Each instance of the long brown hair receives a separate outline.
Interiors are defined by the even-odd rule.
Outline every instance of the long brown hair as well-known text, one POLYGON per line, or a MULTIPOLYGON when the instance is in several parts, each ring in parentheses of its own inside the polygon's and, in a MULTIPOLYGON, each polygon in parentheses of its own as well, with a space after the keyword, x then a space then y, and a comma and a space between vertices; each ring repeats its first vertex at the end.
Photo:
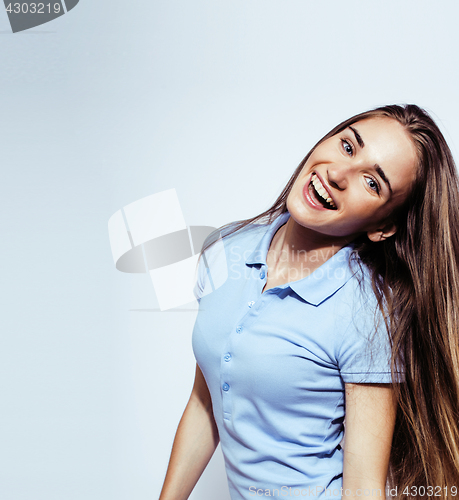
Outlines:
MULTIPOLYGON (((389 481, 392 488, 398 487, 398 496, 405 499, 429 496, 456 497, 459 483, 459 182, 451 152, 439 128, 425 111, 414 105, 389 105, 358 114, 338 125, 320 140, 300 163, 280 195, 269 209, 255 217, 224 226, 222 233, 224 237, 256 222, 268 223, 287 210, 286 201, 294 182, 314 149, 325 140, 339 133, 357 121, 377 117, 390 117, 403 125, 416 147, 418 156, 416 179, 410 194, 405 202, 397 211, 397 233, 381 242, 372 242, 364 235, 355 240, 354 258, 369 269, 372 277, 372 286, 385 321, 392 348, 391 367, 393 374, 402 369, 405 373, 405 382, 394 384, 398 407, 389 468, 389 481)), ((205 248, 212 244, 210 239, 205 248)))

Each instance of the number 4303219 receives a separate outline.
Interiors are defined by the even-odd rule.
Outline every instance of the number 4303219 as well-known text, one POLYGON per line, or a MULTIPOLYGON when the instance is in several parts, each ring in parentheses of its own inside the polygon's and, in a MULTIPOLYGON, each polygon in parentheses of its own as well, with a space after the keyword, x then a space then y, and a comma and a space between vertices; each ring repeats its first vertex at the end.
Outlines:
POLYGON ((54 13, 56 14, 60 12, 61 8, 60 3, 49 4, 41 3, 21 3, 11 3, 7 5, 6 10, 9 14, 42 14, 47 13, 49 14, 54 13))

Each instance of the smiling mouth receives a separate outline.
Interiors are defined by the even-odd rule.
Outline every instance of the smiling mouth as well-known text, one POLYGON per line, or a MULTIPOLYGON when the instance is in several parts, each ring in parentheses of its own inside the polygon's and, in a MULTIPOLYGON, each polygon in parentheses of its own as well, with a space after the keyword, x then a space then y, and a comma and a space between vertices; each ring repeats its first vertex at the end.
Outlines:
POLYGON ((331 210, 338 210, 333 200, 322 184, 320 180, 317 175, 313 172, 308 188, 310 193, 313 198, 325 208, 331 210))

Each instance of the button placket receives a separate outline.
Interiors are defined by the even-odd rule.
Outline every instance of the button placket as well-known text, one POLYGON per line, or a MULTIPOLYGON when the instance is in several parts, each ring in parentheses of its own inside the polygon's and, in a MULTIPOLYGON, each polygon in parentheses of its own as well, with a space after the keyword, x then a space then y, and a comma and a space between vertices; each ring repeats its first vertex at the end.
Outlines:
POLYGON ((231 386, 232 382, 232 376, 233 364, 232 362, 234 349, 236 348, 235 342, 238 337, 233 328, 232 334, 229 337, 224 350, 221 355, 220 368, 220 383, 222 403, 223 420, 230 420, 232 412, 232 390, 231 386))
POLYGON ((258 271, 258 276, 256 273, 255 276, 255 281, 259 281, 258 282, 257 290, 258 289, 257 297, 261 296, 263 293, 263 289, 266 283, 267 279, 267 266, 263 264, 264 265, 261 265, 258 271))
MULTIPOLYGON (((256 274, 252 276, 250 290, 246 291, 246 309, 242 306, 239 319, 233 326, 226 343, 224 350, 221 355, 220 374, 220 389, 222 401, 223 420, 231 420, 232 416, 232 394, 233 390, 232 383, 232 370, 235 369, 233 364, 239 342, 241 342, 243 337, 247 321, 250 329, 250 322, 254 320, 253 316, 256 311, 256 300, 247 301, 250 298, 259 296, 260 279, 256 274)), ((263 280, 266 276, 266 272, 262 269, 258 271, 258 276, 263 272, 263 280)))
MULTIPOLYGON (((227 370, 223 370, 221 376, 221 392, 222 402, 223 420, 230 420, 232 412, 232 405, 231 396, 232 392, 231 385, 231 379, 230 374, 227 370)), ((226 362, 226 358, 223 363, 228 369, 231 363, 226 362)))

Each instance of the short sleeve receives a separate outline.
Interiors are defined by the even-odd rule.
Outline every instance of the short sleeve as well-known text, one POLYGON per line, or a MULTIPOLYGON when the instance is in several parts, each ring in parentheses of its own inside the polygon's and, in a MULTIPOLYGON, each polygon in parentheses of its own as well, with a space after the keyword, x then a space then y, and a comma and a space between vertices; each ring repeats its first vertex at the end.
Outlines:
POLYGON ((343 334, 343 338, 338 355, 338 363, 342 379, 346 383, 391 383, 392 379, 390 366, 391 360, 391 350, 389 338, 384 321, 375 301, 370 300, 360 308, 343 334))

